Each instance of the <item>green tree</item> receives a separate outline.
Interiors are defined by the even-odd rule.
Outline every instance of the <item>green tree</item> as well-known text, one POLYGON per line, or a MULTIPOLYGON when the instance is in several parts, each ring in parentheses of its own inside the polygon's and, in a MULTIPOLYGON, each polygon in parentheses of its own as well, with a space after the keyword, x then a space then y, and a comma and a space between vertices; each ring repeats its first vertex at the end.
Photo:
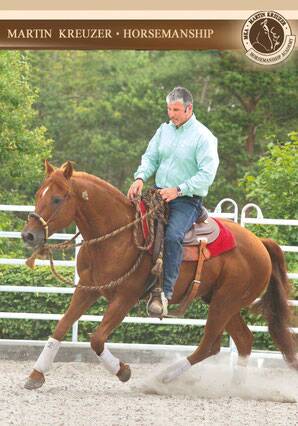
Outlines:
POLYGON ((259 204, 267 217, 291 219, 298 218, 297 181, 298 183, 298 132, 293 132, 288 135, 288 140, 283 143, 276 143, 276 137, 268 144, 268 150, 267 154, 258 160, 255 175, 248 173, 244 177, 243 182, 248 199, 253 202, 259 204))
POLYGON ((50 141, 45 138, 45 128, 41 126, 33 126, 33 120, 36 113, 32 106, 36 96, 30 85, 30 69, 22 53, 18 52, 10 52, 2 51, 0 54, 0 190, 2 203, 14 203, 27 201, 32 198, 33 190, 37 187, 42 175, 41 160, 50 155, 50 141))
MULTIPOLYGON (((30 68, 23 53, 14 51, 0 51, 0 204, 15 204, 32 203, 34 191, 38 188, 43 176, 42 160, 50 156, 51 142, 45 138, 45 129, 42 125, 35 126, 33 122, 36 111, 31 107, 37 96, 30 84, 30 68)), ((24 222, 24 214, 20 219, 18 214, 0 212, 0 228, 6 230, 22 229, 24 222)), ((0 240, 0 253, 6 256, 24 252, 15 240, 0 240)))
MULTIPOLYGON (((275 137, 268 145, 268 152, 258 160, 254 174, 247 173, 242 181, 248 200, 257 204, 261 207, 264 217, 270 218, 287 219, 298 219, 298 205, 297 192, 298 170, 298 132, 291 132, 285 142, 277 141, 275 137)), ((251 227, 258 236, 266 236, 274 239, 281 244, 297 246, 298 236, 298 231, 297 227, 289 226, 258 226, 251 227)), ((288 264, 289 270, 296 271, 298 267, 297 256, 291 253, 287 253, 286 256, 288 264)))
POLYGON ((207 87, 205 98, 206 109, 202 111, 204 120, 214 131, 218 138, 221 162, 213 191, 216 195, 221 194, 218 198, 227 197, 232 197, 240 204, 245 202, 245 194, 238 182, 249 170, 253 171, 258 158, 264 155, 268 141, 268 136, 276 135, 278 141, 286 138, 290 129, 296 128, 297 122, 298 87, 297 71, 298 53, 293 54, 289 61, 277 67, 264 68, 253 64, 240 52, 221 51, 214 53, 212 62, 205 75, 207 87))

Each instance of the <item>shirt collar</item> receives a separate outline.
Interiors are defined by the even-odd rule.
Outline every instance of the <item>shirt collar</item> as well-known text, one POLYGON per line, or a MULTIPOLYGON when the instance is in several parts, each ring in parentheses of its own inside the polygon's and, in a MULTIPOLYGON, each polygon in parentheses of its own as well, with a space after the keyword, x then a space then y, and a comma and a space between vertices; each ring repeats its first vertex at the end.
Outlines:
POLYGON ((180 127, 176 128, 175 124, 171 121, 170 120, 170 125, 174 127, 178 130, 179 129, 186 129, 190 127, 196 120, 196 117, 194 113, 193 113, 191 117, 182 125, 180 127))

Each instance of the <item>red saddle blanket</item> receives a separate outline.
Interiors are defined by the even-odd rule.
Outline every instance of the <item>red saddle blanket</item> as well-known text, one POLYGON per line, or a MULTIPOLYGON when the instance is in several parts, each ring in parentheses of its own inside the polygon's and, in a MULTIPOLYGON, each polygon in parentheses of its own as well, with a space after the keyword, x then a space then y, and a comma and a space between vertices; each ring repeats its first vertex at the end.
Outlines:
MULTIPOLYGON (((217 256, 223 253, 231 250, 235 248, 237 244, 234 236, 230 230, 223 224, 221 220, 213 218, 219 226, 220 232, 216 240, 209 244, 207 246, 209 252, 211 257, 217 256)), ((183 259, 185 261, 193 261, 198 260, 198 246, 184 246, 183 259)), ((146 217, 143 217, 143 220, 141 221, 144 238, 147 239, 149 232, 148 222, 146 217)), ((139 208, 141 213, 141 216, 145 216, 146 212, 146 208, 142 200, 139 204, 139 208)))

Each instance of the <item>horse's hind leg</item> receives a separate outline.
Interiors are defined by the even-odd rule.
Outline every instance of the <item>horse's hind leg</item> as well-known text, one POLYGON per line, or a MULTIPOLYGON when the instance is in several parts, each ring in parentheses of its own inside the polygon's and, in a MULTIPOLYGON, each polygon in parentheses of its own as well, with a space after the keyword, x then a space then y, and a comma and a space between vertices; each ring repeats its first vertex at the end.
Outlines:
MULTIPOLYGON (((239 356, 238 359, 238 365, 243 366, 247 365, 248 358, 252 350, 253 336, 252 332, 250 331, 239 312, 233 316, 226 326, 225 329, 228 333, 233 339, 237 348, 239 356)), ((210 356, 215 355, 220 352, 222 333, 217 338, 213 344, 211 349, 210 356)))
POLYGON ((69 307, 63 317, 59 320, 52 337, 50 337, 38 359, 35 364, 31 373, 25 384, 25 388, 30 389, 36 389, 42 386, 45 381, 44 373, 49 370, 60 346, 61 341, 70 328, 90 306, 92 306, 98 298, 98 293, 90 292, 77 288, 72 297, 69 307))
POLYGON ((253 341, 253 335, 247 326, 240 314, 241 313, 237 313, 231 319, 226 326, 226 330, 230 335, 233 339, 238 351, 238 356, 237 365, 233 369, 233 377, 232 379, 233 383, 238 385, 245 382, 247 371, 246 367, 247 367, 249 356, 251 353, 253 341))
POLYGON ((247 365, 248 358, 251 353, 253 341, 253 335, 244 321, 240 314, 241 313, 236 313, 226 325, 226 330, 230 335, 235 343, 239 355, 238 360, 238 365, 244 366, 247 365))
POLYGON ((93 349, 106 369, 111 373, 117 376, 121 381, 125 382, 129 380, 131 374, 129 366, 123 363, 110 352, 105 343, 111 333, 122 321, 133 305, 137 302, 137 297, 134 301, 132 297, 128 301, 124 298, 118 297, 113 300, 109 305, 105 313, 101 323, 93 334, 90 341, 92 349, 93 349))
POLYGON ((170 366, 161 376, 162 381, 165 383, 172 381, 193 365, 217 353, 220 347, 220 339, 225 328, 228 323, 235 314, 240 311, 239 301, 241 294, 233 294, 233 298, 231 298, 230 288, 226 289, 222 288, 218 293, 214 295, 209 308, 209 311, 204 334, 199 346, 189 357, 185 358, 170 366))

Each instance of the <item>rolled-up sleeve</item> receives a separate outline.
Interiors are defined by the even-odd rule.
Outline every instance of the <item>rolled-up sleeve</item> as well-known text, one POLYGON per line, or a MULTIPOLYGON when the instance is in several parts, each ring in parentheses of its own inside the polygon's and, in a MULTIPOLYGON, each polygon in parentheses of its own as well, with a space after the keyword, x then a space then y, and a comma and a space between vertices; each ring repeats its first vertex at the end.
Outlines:
POLYGON ((156 171, 159 165, 159 155, 158 148, 160 139, 161 129, 161 125, 150 141, 146 150, 142 157, 141 163, 134 175, 134 179, 140 178, 145 181, 149 179, 156 171))
POLYGON ((196 151, 196 159, 198 171, 197 173, 179 185, 183 195, 192 196, 195 194, 198 195, 203 196, 207 195, 209 187, 213 183, 217 170, 219 163, 219 159, 217 149, 217 138, 211 134, 205 135, 200 137, 196 151))

